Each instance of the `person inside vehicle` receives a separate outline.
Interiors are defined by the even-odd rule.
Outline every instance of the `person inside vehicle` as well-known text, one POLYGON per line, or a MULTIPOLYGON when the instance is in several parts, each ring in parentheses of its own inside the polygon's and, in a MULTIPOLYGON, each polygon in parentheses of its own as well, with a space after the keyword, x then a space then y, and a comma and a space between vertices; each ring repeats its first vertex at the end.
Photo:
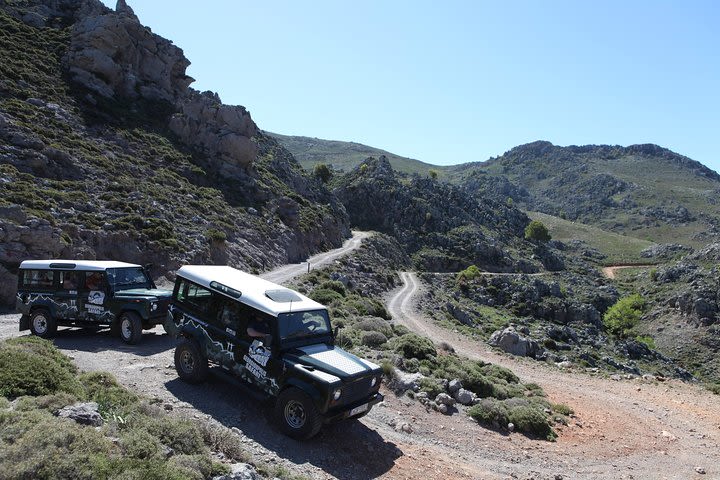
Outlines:
POLYGON ((102 275, 96 272, 88 275, 86 282, 86 287, 90 290, 100 290, 102 285, 102 275))
POLYGON ((257 315, 254 315, 248 324, 247 333, 250 337, 255 338, 262 338, 271 333, 268 324, 264 319, 257 315))
POLYGON ((75 290, 77 287, 77 274, 74 272, 68 272, 64 274, 63 287, 66 290, 75 290))

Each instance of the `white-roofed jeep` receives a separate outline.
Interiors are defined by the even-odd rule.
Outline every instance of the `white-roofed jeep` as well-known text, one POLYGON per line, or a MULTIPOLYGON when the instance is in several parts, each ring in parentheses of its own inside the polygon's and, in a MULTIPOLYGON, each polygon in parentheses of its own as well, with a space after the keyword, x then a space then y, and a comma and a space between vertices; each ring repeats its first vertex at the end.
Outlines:
POLYGON ((255 390, 275 399, 275 414, 283 432, 293 438, 304 439, 314 436, 324 423, 363 416, 384 397, 379 393, 382 371, 379 366, 355 356, 334 345, 335 333, 332 329, 326 307, 292 290, 226 266, 184 266, 178 272, 165 329, 182 340, 175 350, 175 366, 180 378, 191 383, 199 383, 207 377, 210 363, 253 386, 255 390), (261 336, 251 336, 259 324, 267 324, 267 333, 261 336))
POLYGON ((99 329, 109 327, 127 343, 134 344, 142 340, 142 329, 148 329, 164 322, 171 296, 171 291, 157 289, 145 267, 134 264, 110 261, 66 260, 29 260, 21 263, 18 276, 18 288, 16 304, 17 311, 22 314, 20 321, 20 331, 30 329, 34 335, 47 338, 54 335, 59 325, 99 329))

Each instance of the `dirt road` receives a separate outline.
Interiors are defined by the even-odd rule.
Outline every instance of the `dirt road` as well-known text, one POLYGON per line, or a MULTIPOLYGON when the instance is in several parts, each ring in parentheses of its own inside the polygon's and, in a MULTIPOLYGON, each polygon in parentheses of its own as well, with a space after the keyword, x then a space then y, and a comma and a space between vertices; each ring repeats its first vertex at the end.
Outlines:
POLYGON ((367 232, 353 231, 353 236, 349 239, 345 241, 342 247, 315 255, 303 263, 286 265, 260 275, 264 279, 271 281, 275 283, 283 284, 298 276, 308 272, 308 265, 313 269, 329 264, 335 260, 349 253, 353 250, 359 247, 363 239, 368 238, 371 234, 367 232))
MULTIPOLYGON (((526 382, 535 382, 542 386, 553 402, 569 404, 575 411, 577 418, 562 430, 556 444, 543 444, 541 457, 527 459, 517 471, 527 476, 534 471, 548 476, 559 473, 566 478, 642 478, 655 479, 720 478, 718 443, 720 439, 720 398, 696 386, 673 381, 658 383, 634 380, 615 381, 582 373, 570 372, 529 359, 513 357, 490 350, 486 344, 472 340, 441 327, 416 312, 414 298, 422 293, 423 286, 413 273, 404 272, 400 275, 405 284, 390 297, 388 308, 394 319, 420 334, 428 336, 436 342, 446 341, 461 355, 502 365, 510 368, 526 382), (704 476, 696 472, 697 466, 707 472, 704 476)), ((522 457, 525 450, 536 448, 539 444, 514 435, 513 441, 506 443, 499 440, 492 447, 509 449, 522 457)), ((485 468, 489 465, 482 450, 473 458, 485 468)))
POLYGON ((654 267, 654 264, 623 264, 621 265, 613 265, 602 268, 602 272, 604 276, 610 279, 615 279, 617 271, 622 269, 639 268, 647 268, 654 267))

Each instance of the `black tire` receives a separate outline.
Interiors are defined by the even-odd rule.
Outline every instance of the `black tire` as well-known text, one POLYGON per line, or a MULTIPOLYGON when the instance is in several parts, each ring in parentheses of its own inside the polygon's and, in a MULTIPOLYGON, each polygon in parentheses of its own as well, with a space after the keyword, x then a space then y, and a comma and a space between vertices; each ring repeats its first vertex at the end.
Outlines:
POLYGON ((183 339, 180 344, 176 347, 174 355, 174 361, 176 370, 180 379, 186 382, 193 384, 201 383, 206 380, 209 371, 208 360, 203 354, 197 342, 193 340, 183 339))
POLYGON ((57 330, 57 323, 48 310, 44 309, 35 309, 30 316, 30 329, 33 335, 43 338, 50 338, 54 336, 57 330))
POLYGON ((318 433, 322 425, 322 419, 315 405, 310 396, 298 388, 290 387, 282 392, 277 399, 275 407, 275 416, 283 433, 294 439, 302 440, 311 438, 318 433))
POLYGON ((141 318, 135 312, 125 312, 118 318, 119 334, 120 338, 126 343, 131 344, 138 344, 142 338, 143 331, 141 318))

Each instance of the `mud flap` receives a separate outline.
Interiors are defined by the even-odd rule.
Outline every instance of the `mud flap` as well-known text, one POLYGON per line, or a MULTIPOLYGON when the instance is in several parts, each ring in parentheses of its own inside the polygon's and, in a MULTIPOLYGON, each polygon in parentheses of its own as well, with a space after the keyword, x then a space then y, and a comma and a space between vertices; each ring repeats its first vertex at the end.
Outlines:
POLYGON ((25 314, 23 315, 22 315, 19 321, 19 331, 23 331, 31 329, 30 328, 30 316, 26 314, 25 314))

